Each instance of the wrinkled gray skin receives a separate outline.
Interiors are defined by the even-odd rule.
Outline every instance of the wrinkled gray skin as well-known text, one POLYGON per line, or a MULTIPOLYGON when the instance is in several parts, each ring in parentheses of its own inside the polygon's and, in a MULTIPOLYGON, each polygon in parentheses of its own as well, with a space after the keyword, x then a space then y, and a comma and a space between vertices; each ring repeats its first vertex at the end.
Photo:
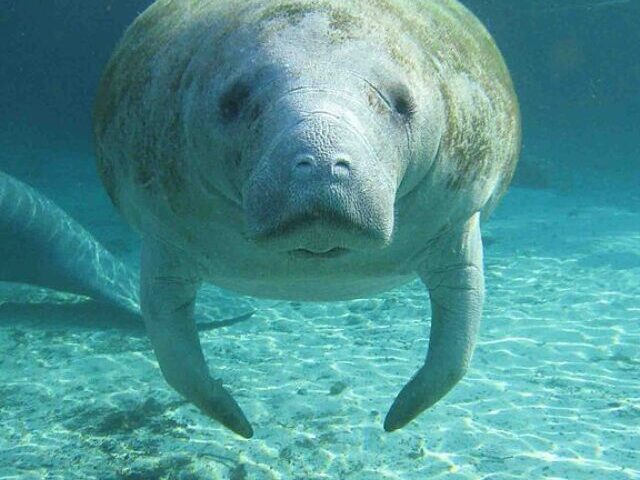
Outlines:
POLYGON ((143 316, 161 369, 168 383, 207 414, 246 438, 254 432, 237 403, 207 368, 193 320, 194 298, 203 280, 249 295, 296 300, 336 300, 370 296, 420 277, 429 291, 433 315, 427 361, 396 398, 385 420, 385 430, 396 431, 444 396, 464 376, 475 344, 484 296, 480 215, 488 213, 506 189, 516 165, 520 136, 519 114, 509 75, 491 38, 475 18, 455 0, 375 0, 277 1, 159 0, 137 19, 117 48, 104 74, 95 111, 95 130, 100 174, 115 204, 143 236, 141 301, 143 316))
POLYGON ((0 261, 0 281, 30 284, 65 292, 87 296, 130 314, 139 315, 138 280, 135 274, 97 242, 86 230, 51 201, 29 186, 0 171, 0 250, 2 257, 0 261))

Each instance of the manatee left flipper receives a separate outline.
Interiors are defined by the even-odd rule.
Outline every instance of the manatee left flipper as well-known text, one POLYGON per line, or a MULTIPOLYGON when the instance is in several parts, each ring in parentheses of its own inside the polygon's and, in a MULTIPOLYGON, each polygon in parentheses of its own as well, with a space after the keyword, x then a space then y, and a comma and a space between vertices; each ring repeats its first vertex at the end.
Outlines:
POLYGON ((426 409, 432 406, 451 390, 466 373, 475 345, 479 327, 484 297, 483 254, 479 223, 480 214, 475 214, 461 229, 457 229, 439 239, 434 246, 434 255, 430 256, 431 263, 422 266, 418 273, 429 290, 432 309, 432 323, 427 357, 425 363, 398 395, 388 413, 384 425, 385 431, 393 431, 403 427, 426 409))
POLYGON ((211 376, 203 354, 194 317, 194 311, 196 294, 201 282, 189 273, 195 270, 184 258, 183 252, 175 250, 172 246, 150 238, 144 238, 141 259, 141 305, 144 322, 161 370, 166 380, 175 390, 205 413, 244 438, 252 438, 253 429, 236 401, 224 387, 221 381, 211 376))
POLYGON ((103 247, 78 223, 46 197, 27 185, 0 171, 0 281, 24 283, 87 296, 139 316, 138 277, 121 262, 103 247))

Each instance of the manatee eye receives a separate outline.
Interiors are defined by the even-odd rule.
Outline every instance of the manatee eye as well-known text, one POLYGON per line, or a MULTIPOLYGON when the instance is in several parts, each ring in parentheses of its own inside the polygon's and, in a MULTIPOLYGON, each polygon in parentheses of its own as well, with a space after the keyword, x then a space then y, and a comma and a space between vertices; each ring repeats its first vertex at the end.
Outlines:
POLYGON ((241 82, 236 82, 220 97, 219 106, 220 114, 225 121, 231 121, 237 119, 245 105, 249 97, 250 93, 249 87, 245 84, 241 82))
POLYGON ((392 102, 394 110, 399 114, 408 119, 414 116, 417 111, 417 106, 411 94, 403 89, 392 92, 392 102))

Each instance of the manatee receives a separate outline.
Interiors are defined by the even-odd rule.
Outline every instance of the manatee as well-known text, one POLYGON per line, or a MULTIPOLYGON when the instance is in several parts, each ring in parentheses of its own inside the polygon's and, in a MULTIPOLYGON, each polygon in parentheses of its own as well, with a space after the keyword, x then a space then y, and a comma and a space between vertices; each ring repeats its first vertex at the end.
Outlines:
POLYGON ((165 381, 202 411, 243 437, 252 437, 253 429, 237 403, 207 366, 193 320, 194 298, 203 281, 251 296, 300 301, 329 301, 368 297, 420 278, 429 293, 432 310, 430 337, 425 363, 397 396, 385 419, 386 431, 398 430, 441 399, 465 374, 476 342, 484 295, 480 223, 496 205, 512 178, 520 148, 520 114, 510 75, 492 37, 472 14, 456 0, 158 0, 136 19, 117 46, 102 77, 93 114, 99 173, 112 201, 142 237, 141 304, 143 318, 165 381))
POLYGON ((132 315, 139 315, 138 276, 107 250, 86 230, 50 200, 31 187, 0 171, 0 281, 30 284, 66 292, 87 296, 132 315))

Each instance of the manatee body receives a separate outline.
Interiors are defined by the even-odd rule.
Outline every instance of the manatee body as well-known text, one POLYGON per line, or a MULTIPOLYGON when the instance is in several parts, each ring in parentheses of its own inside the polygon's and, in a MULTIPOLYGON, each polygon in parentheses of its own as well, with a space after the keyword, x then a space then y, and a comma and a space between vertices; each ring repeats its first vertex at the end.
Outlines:
POLYGON ((85 229, 51 201, 31 187, 0 171, 0 274, 0 281, 30 284, 57 290, 88 296, 130 314, 139 315, 138 286, 138 277, 101 245, 85 229))
POLYGON ((484 297, 480 217, 490 213, 512 179, 520 147, 520 114, 509 73, 490 35, 470 12, 455 0, 245 0, 159 0, 140 16, 125 34, 103 74, 94 115, 99 172, 114 203, 143 237, 141 298, 143 315, 161 369, 169 384, 206 413, 247 438, 253 430, 231 395, 209 373, 193 323, 193 304, 200 282, 208 282, 249 295, 296 300, 334 300, 365 297, 421 277, 430 295, 433 315, 427 361, 397 397, 384 423, 388 431, 400 428, 447 393, 466 372, 475 342, 484 297))

